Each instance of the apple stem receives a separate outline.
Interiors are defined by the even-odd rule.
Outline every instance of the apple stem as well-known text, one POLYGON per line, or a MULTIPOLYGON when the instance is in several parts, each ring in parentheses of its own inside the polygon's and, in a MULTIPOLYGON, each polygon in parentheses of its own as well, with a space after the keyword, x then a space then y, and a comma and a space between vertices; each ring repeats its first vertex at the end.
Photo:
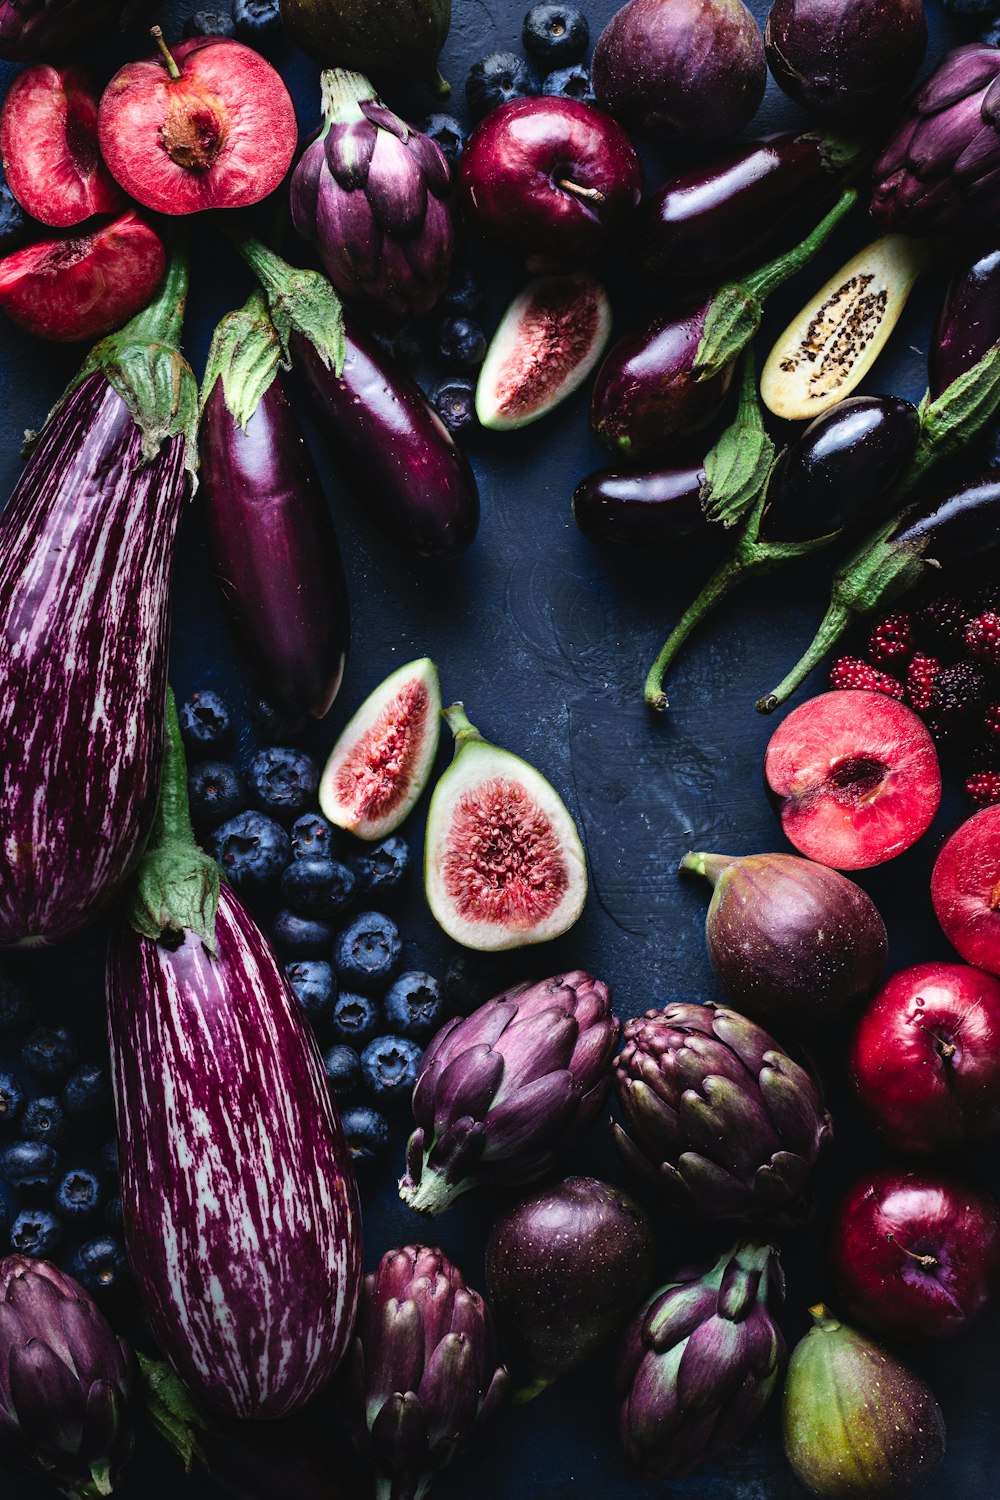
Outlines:
POLYGON ((896 1244, 903 1253, 916 1261, 923 1268, 929 1270, 938 1265, 937 1258, 929 1254, 921 1255, 911 1251, 899 1243, 893 1232, 889 1231, 886 1236, 887 1240, 896 1244))
POLYGON ((583 186, 570 179, 562 178, 556 180, 558 187, 580 198, 598 204, 605 203, 605 194, 596 188, 583 186))
POLYGON ((151 33, 162 55, 170 77, 175 80, 181 78, 181 71, 167 45, 165 41, 160 26, 154 25, 151 29, 151 33))

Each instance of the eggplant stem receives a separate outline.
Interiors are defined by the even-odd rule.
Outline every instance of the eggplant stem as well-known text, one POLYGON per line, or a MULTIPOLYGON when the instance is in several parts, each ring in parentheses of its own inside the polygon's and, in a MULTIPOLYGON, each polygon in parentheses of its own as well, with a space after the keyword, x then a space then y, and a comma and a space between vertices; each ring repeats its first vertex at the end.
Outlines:
POLYGON ((771 692, 758 699, 755 706, 758 713, 771 713, 790 696, 832 648, 851 622, 854 612, 835 600, 830 604, 811 644, 795 666, 771 692))
POLYGON ((171 79, 176 80, 181 78, 181 71, 164 39, 162 30, 159 25, 154 25, 151 29, 151 34, 164 60, 165 65, 171 79))
POLYGON ((658 712, 664 712, 670 705, 664 686, 665 676, 682 647, 697 626, 734 587, 746 570, 745 565, 735 557, 730 557, 714 574, 678 621, 650 669, 644 684, 644 700, 648 706, 658 712))
POLYGON ((174 229, 171 236, 169 257, 163 279, 153 300, 127 323, 121 333, 127 332, 131 343, 159 343, 178 348, 181 341, 189 281, 188 254, 188 237, 186 229, 174 229))
POLYGON ((854 188, 848 188, 810 234, 797 245, 744 278, 742 285, 761 302, 775 289, 809 262, 822 247, 840 222, 853 208, 858 200, 858 191, 854 188))
POLYGON ((605 194, 596 188, 583 186, 570 179, 560 178, 557 182, 557 186, 579 198, 594 203, 601 204, 605 202, 605 194))

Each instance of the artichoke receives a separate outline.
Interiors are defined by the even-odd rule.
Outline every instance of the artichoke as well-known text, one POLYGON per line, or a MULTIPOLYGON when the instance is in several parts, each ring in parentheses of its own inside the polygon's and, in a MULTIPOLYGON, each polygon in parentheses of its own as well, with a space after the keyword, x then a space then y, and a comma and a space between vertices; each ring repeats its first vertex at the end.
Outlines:
POLYGON ((785 1357, 785 1344, 775 1319, 784 1299, 784 1280, 776 1249, 747 1240, 732 1247, 713 1266, 681 1272, 649 1299, 624 1336, 618 1370, 618 1386, 622 1401, 620 1427, 623 1444, 631 1460, 649 1480, 677 1480, 741 1438, 769 1400, 785 1357))
POLYGON ((380 101, 365 76, 335 68, 322 74, 324 128, 303 154, 291 181, 291 207, 296 230, 315 246, 327 274, 339 293, 393 318, 404 319, 426 314, 444 293, 452 263, 454 239, 450 170, 439 145, 401 120, 380 101))
POLYGON ((121 1469, 132 1450, 132 1437, 126 1413, 131 1381, 131 1360, 126 1346, 118 1340, 94 1301, 78 1283, 47 1262, 12 1255, 0 1262, 0 1455, 23 1468, 48 1479, 63 1495, 83 1500, 111 1494, 121 1469))
POLYGON ((875 164, 871 216, 883 227, 920 232, 954 231, 993 222, 1000 207, 1000 48, 973 43, 950 52, 912 100, 905 120, 875 164))
POLYGON ((628 1128, 612 1127, 624 1158, 659 1188, 677 1208, 712 1219, 798 1218, 806 1205, 809 1175, 833 1128, 816 1083, 766 1031, 734 1011, 716 1006, 678 1003, 627 1022, 624 1047, 615 1064, 615 1083, 628 1128))
POLYGON ((460 1271, 437 1249, 410 1245, 386 1252, 376 1271, 365 1278, 356 1330, 347 1363, 346 1413, 357 1448, 376 1467, 376 1500, 419 1500, 428 1491, 431 1477, 480 1434, 501 1406, 509 1383, 506 1368, 497 1365, 494 1333, 489 1311, 479 1294, 467 1287, 460 1271))
POLYGON ((600 1109, 610 1087, 610 1064, 621 1026, 611 1013, 608 987, 579 970, 532 984, 523 984, 490 1000, 467 1017, 450 1020, 432 1039, 423 1058, 412 1101, 415 1129, 407 1146, 407 1173, 400 1182, 400 1196, 416 1210, 433 1216, 474 1185, 526 1184, 543 1174, 600 1109))

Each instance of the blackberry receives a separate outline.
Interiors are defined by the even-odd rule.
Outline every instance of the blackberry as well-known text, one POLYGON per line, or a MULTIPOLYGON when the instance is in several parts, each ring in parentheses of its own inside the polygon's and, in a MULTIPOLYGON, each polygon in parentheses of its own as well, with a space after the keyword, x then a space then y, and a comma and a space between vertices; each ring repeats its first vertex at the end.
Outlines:
POLYGON ((969 619, 968 611, 962 603, 950 596, 938 596, 924 604, 920 612, 920 619, 942 639, 956 645, 964 646, 965 632, 969 619))
POLYGON ((915 650, 915 643, 911 615, 901 611, 893 611, 877 622, 869 637, 868 654, 871 661, 881 667, 900 666, 907 662, 915 650))
POLYGON ((946 733, 967 723, 973 711, 983 703, 987 690, 986 678, 982 671, 971 663, 962 661, 942 669, 937 678, 933 689, 930 712, 946 733))
POLYGON ((894 678, 877 670, 868 663, 859 658, 844 656, 839 658, 832 664, 829 675, 829 682, 832 689, 863 690, 876 691, 897 699, 903 698, 903 686, 894 678))
POLYGON ((938 659, 918 652, 913 657, 908 665, 905 686, 905 699, 915 711, 922 714, 929 710, 932 702, 935 684, 942 668, 938 659))
POLYGON ((965 789, 968 796, 977 807, 987 807, 1000 803, 1000 771, 980 771, 970 775, 965 782, 965 789))

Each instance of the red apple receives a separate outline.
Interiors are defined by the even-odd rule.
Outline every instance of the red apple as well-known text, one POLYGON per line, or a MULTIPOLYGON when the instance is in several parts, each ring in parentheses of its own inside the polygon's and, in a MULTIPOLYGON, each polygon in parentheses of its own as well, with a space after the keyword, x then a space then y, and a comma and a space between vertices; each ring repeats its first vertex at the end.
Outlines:
POLYGON ((901 1151, 933 1153, 980 1141, 1000 1131, 1000 980, 965 964, 934 962, 917 965, 893 976, 874 998, 857 1026, 851 1056, 851 1079, 867 1115, 886 1140, 901 1151))
POLYGON ((764 777, 778 808, 782 827, 789 841, 809 859, 843 870, 871 867, 901 854, 920 838, 932 822, 941 797, 941 776, 935 747, 928 729, 911 709, 883 695, 857 690, 831 691, 801 704, 778 726, 765 752, 764 777))
POLYGON ((931 892, 934 909, 943 932, 962 958, 994 975, 1000 975, 1000 806, 991 806, 973 815, 952 834, 939 853, 932 873, 931 892))
POLYGON ((579 100, 553 96, 515 99, 492 111, 475 127, 462 157, 460 183, 466 217, 487 238, 534 261, 575 263, 592 257, 639 204, 643 179, 638 157, 622 127, 600 110, 579 100))
POLYGON ((0 109, 0 156, 8 185, 25 212, 45 225, 63 228, 76 225, 93 215, 115 213, 125 206, 124 196, 112 178, 100 156, 97 138, 98 97, 90 78, 78 67, 59 68, 40 62, 16 75, 0 109))
POLYGON ((104 158, 117 181, 139 202, 164 214, 179 215, 203 210, 244 207, 263 199, 279 185, 289 168, 297 144, 297 127, 291 98, 277 71, 251 48, 226 38, 201 37, 182 42, 170 54, 158 36, 163 55, 127 64, 114 76, 104 92, 99 108, 99 139, 104 158))
POLYGON ((161 281, 166 267, 165 249, 158 235, 133 211, 89 234, 48 239, 23 248, 0 260, 0 310, 26 331, 49 340, 69 342, 94 339, 119 327, 150 302, 161 281))
POLYGON ((910 1339, 958 1334, 986 1308, 1000 1284, 1000 1211, 991 1196, 963 1181, 927 1169, 899 1171, 884 1168, 862 1178, 850 1190, 834 1215, 830 1238, 831 1267, 843 1301, 853 1317, 886 1336, 910 1339))

